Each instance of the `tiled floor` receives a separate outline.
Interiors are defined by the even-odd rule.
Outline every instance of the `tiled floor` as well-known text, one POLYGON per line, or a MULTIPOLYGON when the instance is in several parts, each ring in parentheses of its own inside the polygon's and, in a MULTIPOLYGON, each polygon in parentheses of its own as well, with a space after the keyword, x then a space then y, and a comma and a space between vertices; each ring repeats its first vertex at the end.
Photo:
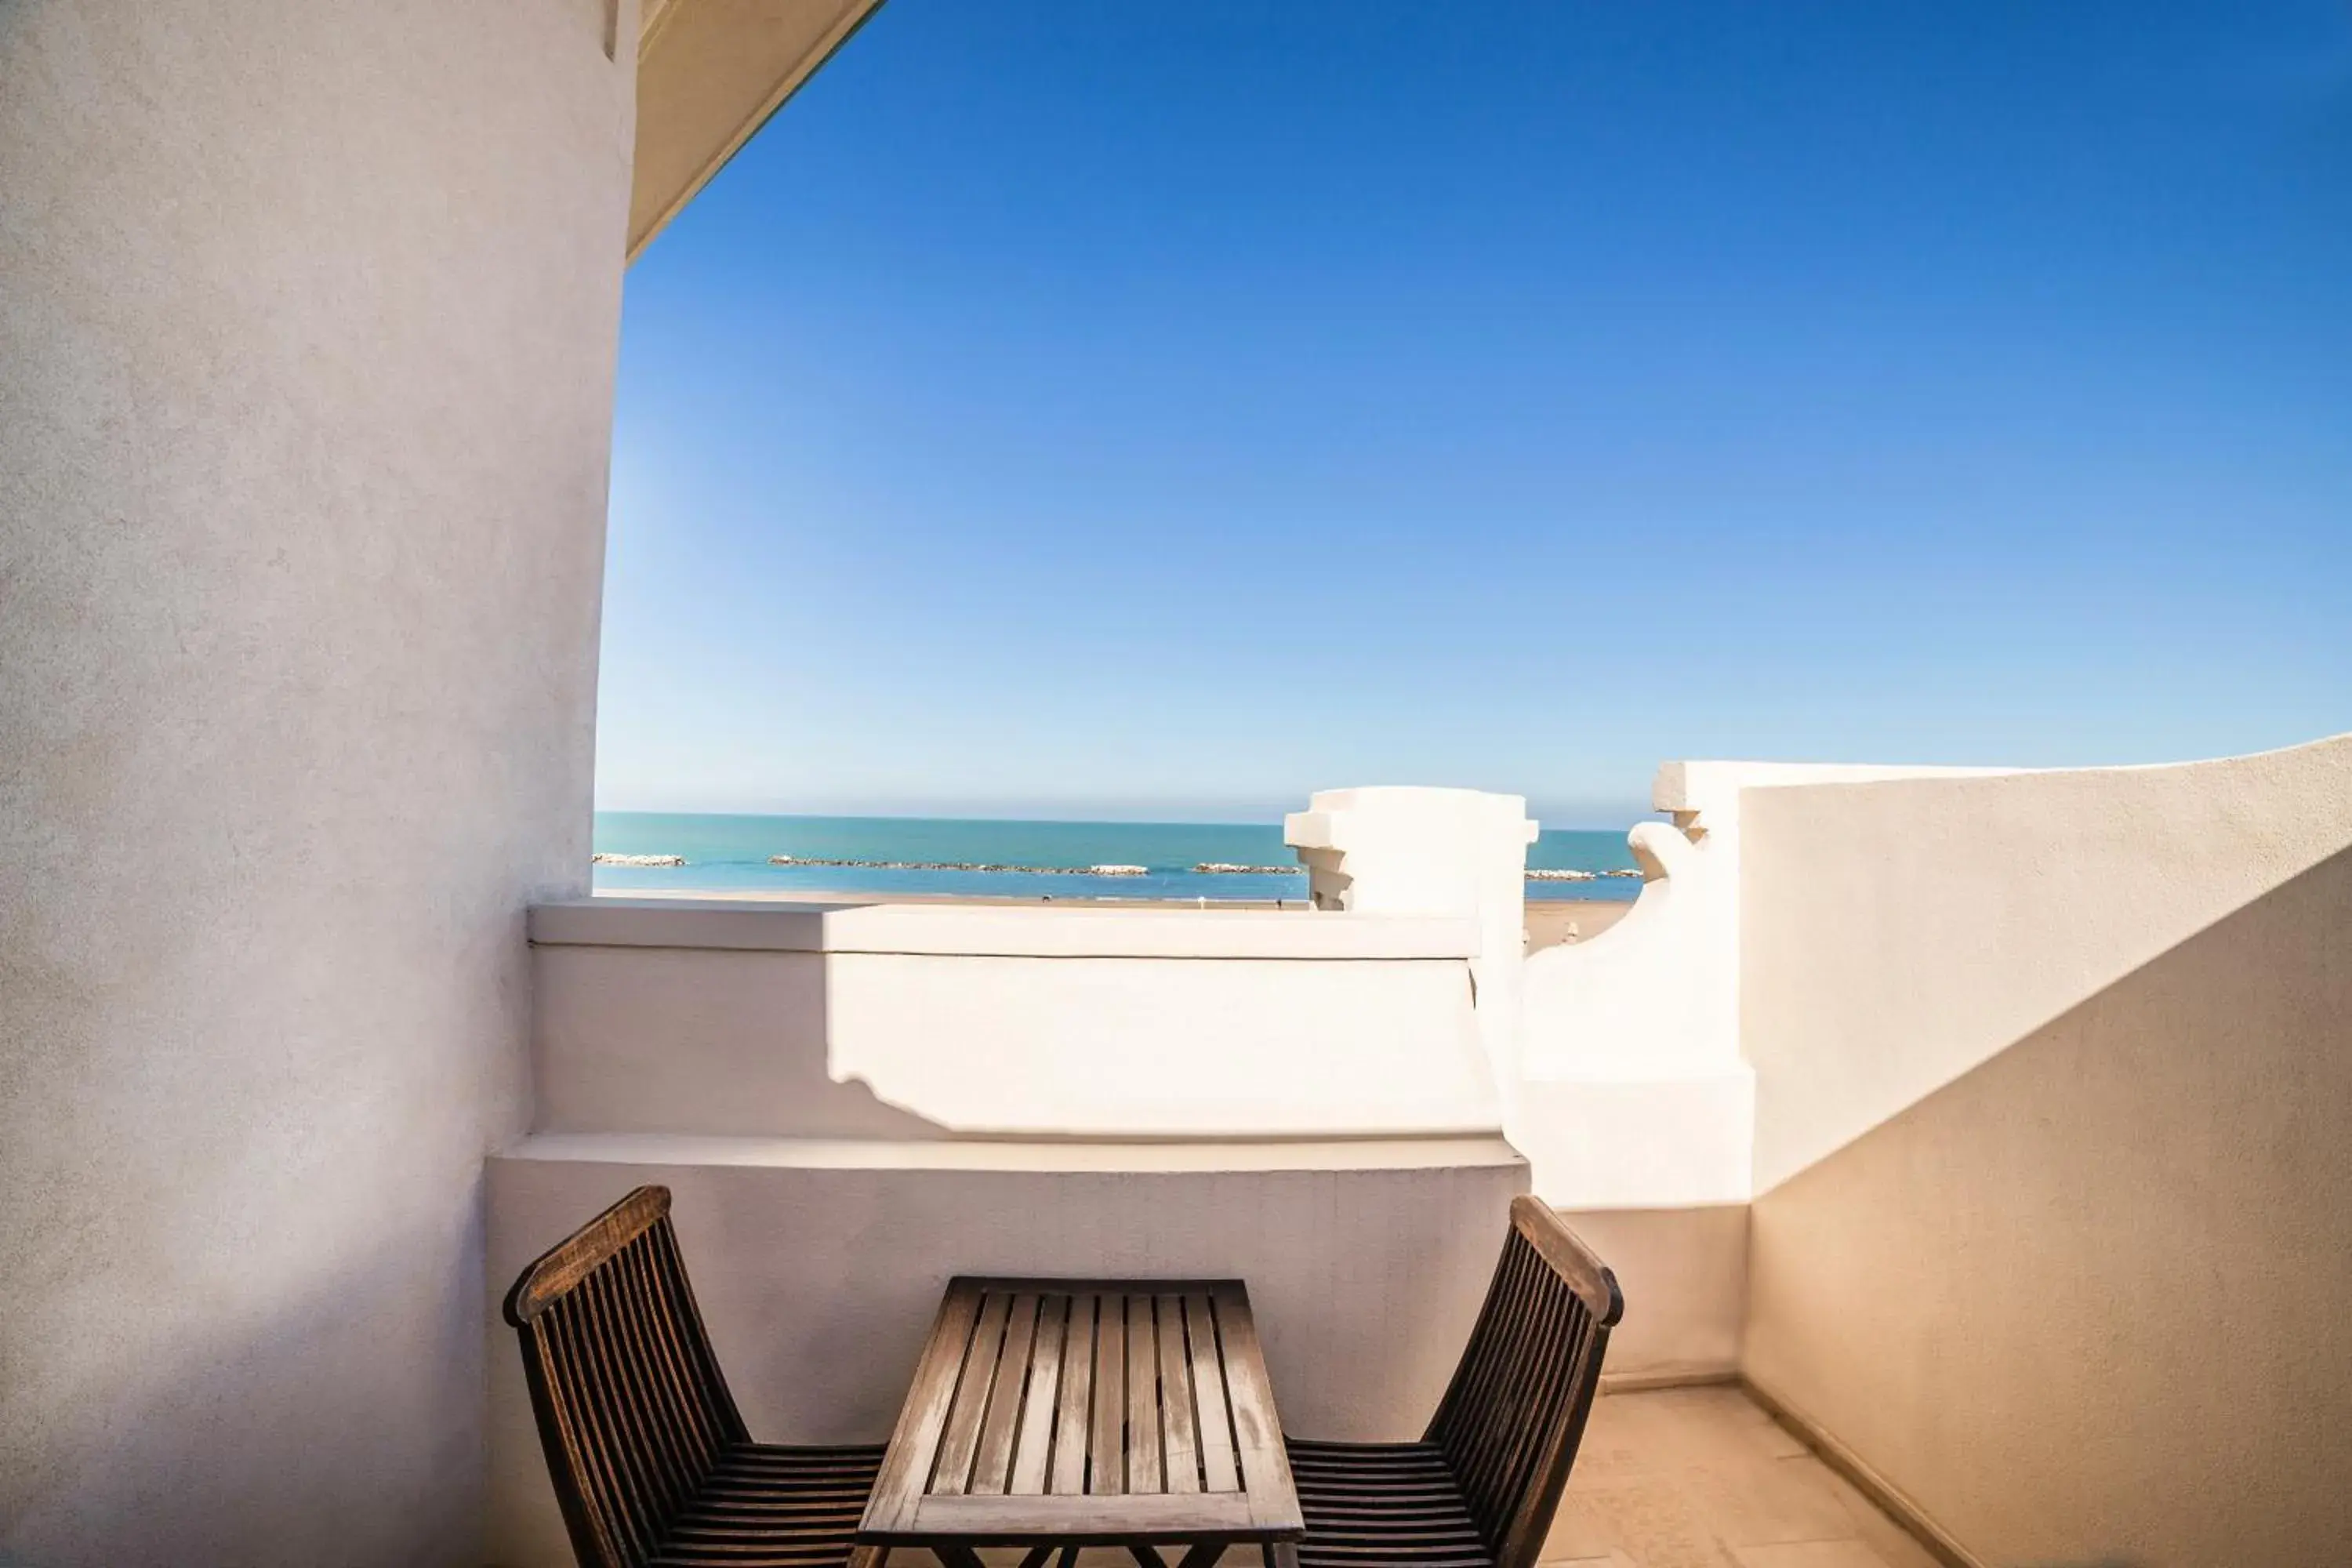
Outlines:
POLYGON ((1932 1556, 1737 1389, 1722 1386, 1614 1394, 1598 1400, 1542 1559, 1549 1568, 1937 1568, 1932 1556))

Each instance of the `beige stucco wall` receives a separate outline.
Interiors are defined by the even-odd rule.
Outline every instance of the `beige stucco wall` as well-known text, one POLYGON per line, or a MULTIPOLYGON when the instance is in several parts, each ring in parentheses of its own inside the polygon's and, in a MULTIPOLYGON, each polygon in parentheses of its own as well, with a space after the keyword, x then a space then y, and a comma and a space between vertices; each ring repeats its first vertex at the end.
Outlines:
POLYGON ((1565 1220, 1615 1272, 1626 1302, 1626 1313, 1612 1333, 1606 1354, 1603 1387, 1642 1387, 1730 1379, 1739 1368, 1747 1291, 1748 1207, 1743 1204, 1673 1207, 1563 1210, 1565 1220))
POLYGON ((1758 1071, 1759 1194, 1753 1207, 1745 1369, 1760 1387, 1819 1426, 1983 1563, 2318 1565, 2352 1560, 2352 1340, 2342 1325, 2352 1279, 2352 738, 2191 766, 1748 791, 1744 801, 1743 1037, 1758 1071))
POLYGON ((527 904, 584 881, 604 489, 631 128, 630 56, 609 59, 600 0, 11 1, 0 6, 0 1557, 42 1564, 473 1562, 483 1521, 482 1155, 523 1121, 527 904))

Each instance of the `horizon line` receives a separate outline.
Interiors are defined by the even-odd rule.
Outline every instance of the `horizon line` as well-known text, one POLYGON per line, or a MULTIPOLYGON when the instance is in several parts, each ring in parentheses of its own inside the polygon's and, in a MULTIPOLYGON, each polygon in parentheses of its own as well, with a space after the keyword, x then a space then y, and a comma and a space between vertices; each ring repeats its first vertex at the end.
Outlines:
MULTIPOLYGON (((904 807, 845 810, 677 806, 607 805, 600 803, 593 807, 594 815, 692 816, 891 821, 936 821, 1073 825, 1200 826, 1276 826, 1291 812, 1306 808, 1303 805, 1263 811, 1238 806, 1181 807, 1106 806, 1001 807, 992 810, 966 806, 932 810, 904 807)), ((1663 815, 1654 807, 1583 807, 1549 812, 1531 801, 1528 813, 1547 830, 1614 831, 1663 815)))

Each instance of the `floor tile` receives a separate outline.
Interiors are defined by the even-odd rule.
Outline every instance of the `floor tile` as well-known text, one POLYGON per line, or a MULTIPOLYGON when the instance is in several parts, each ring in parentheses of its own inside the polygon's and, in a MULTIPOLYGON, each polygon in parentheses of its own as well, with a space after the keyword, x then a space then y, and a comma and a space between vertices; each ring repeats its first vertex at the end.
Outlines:
POLYGON ((1878 1553, 1889 1568, 1942 1568, 1938 1559, 1842 1476, 1832 1471, 1828 1475, 1828 1483, 1855 1522, 1857 1535, 1878 1553))
POLYGON ((1842 1541, 1790 1543, 1740 1548, 1735 1554, 1739 1568, 1887 1568, 1883 1559, 1860 1541, 1842 1541))
POLYGON ((1826 1479, 1828 1471, 1809 1455, 1774 1460, 1751 1460, 1712 1466, 1689 1472, 1682 1479, 1712 1529, 1727 1545, 1748 1546, 1858 1538, 1859 1531, 1852 1517, 1826 1479))
POLYGON ((1544 1568, 1936 1568, 1935 1561, 1917 1543, 1737 1388, 1728 1385, 1614 1394, 1597 1402, 1565 1494, 1540 1556, 1544 1568))

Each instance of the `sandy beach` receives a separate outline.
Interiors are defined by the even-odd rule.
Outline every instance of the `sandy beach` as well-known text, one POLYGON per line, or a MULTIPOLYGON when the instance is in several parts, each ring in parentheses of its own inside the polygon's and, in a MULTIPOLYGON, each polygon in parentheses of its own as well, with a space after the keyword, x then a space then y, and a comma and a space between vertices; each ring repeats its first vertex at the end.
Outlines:
POLYGON ((1529 953, 1548 947, 1591 940, 1612 928, 1633 908, 1633 900, 1550 900, 1527 902, 1525 921, 1529 953))

